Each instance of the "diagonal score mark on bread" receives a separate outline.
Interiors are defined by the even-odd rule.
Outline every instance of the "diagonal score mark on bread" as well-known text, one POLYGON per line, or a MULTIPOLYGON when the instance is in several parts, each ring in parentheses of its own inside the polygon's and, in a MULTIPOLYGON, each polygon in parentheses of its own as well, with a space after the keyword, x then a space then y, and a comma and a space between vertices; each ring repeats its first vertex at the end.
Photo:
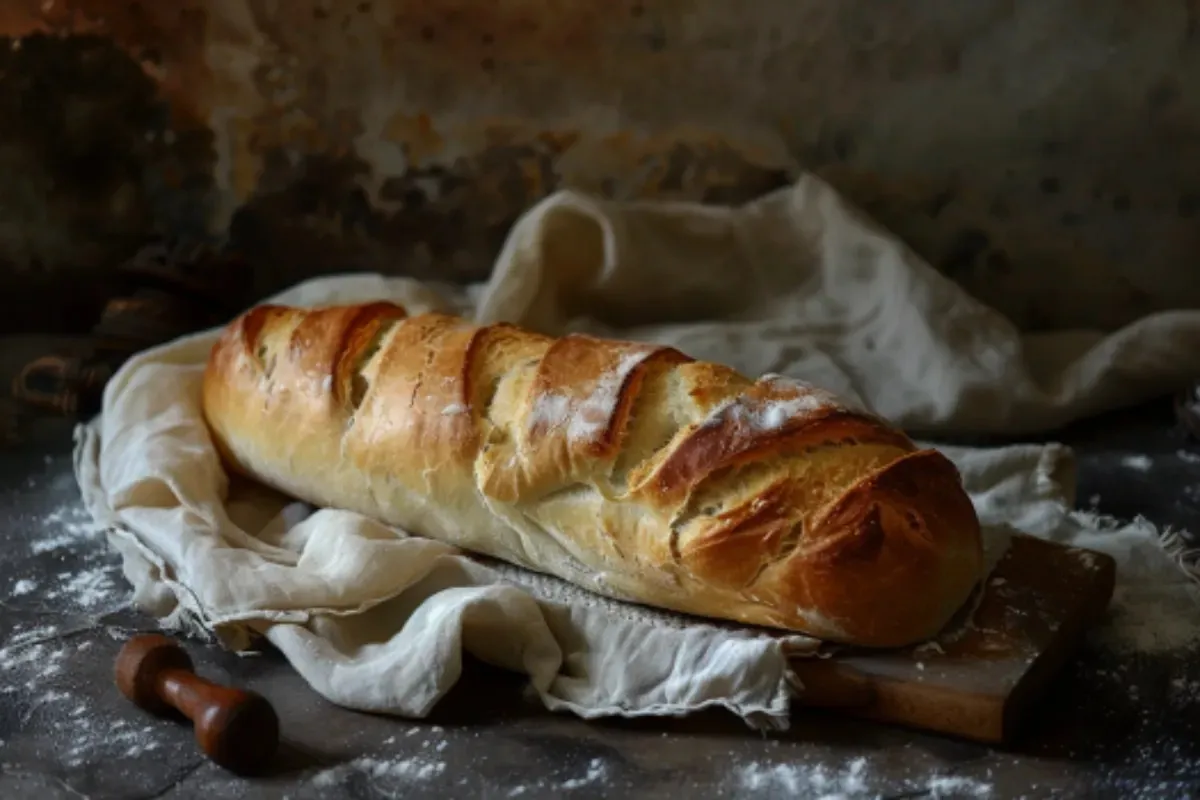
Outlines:
POLYGON ((967 599, 983 571, 979 522, 953 465, 937 451, 919 450, 902 432, 814 387, 773 375, 753 381, 726 367, 694 360, 669 347, 571 335, 555 339, 506 324, 479 326, 446 314, 409 315, 396 304, 376 303, 309 310, 261 306, 230 323, 213 349, 205 376, 204 409, 217 446, 232 468, 305 501, 355 511, 422 535, 556 576, 611 597, 698 615, 782 629, 862 646, 901 646, 934 636, 967 599))

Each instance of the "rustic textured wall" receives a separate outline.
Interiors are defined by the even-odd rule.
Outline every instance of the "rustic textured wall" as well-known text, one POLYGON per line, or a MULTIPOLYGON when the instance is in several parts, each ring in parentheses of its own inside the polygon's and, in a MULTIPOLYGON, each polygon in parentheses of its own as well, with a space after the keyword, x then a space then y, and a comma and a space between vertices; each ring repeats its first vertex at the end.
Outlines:
MULTIPOLYGON (((820 173, 968 288, 1030 327, 1117 324, 1155 307, 1200 304, 1200 136, 1200 92, 1200 4, 1193 0, 916 0, 898 5, 861 0, 761 0, 744 6, 713 0, 208 0, 8 0, 0 10, 0 91, 0 258, 13 282, 40 297, 58 297, 67 281, 84 299, 71 308, 72 319, 84 318, 107 268, 152 231, 228 232, 257 261, 260 291, 315 272, 359 267, 463 279, 483 276, 510 223, 530 203, 557 187, 573 186, 620 198, 650 197, 740 201, 782 184, 803 167, 820 173)), ((8 327, 43 315, 27 302, 2 317, 8 327)))

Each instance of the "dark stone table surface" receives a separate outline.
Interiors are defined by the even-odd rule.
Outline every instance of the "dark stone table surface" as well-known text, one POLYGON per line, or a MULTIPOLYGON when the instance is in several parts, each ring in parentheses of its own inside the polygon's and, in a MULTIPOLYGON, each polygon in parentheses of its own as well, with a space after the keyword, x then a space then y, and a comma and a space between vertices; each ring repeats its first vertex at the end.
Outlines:
MULTIPOLYGON (((270 773, 253 781, 234 777, 201 757, 186 725, 149 716, 126 701, 112 683, 113 658, 129 634, 156 629, 154 621, 128 609, 128 590, 117 560, 84 518, 70 466, 71 425, 44 419, 22 429, 23 441, 0 452, 0 798, 312 798, 455 797, 518 798, 801 797, 1026 797, 1167 798, 1200 796, 1200 661, 1183 653, 1119 655, 1089 643, 1056 683, 1019 741, 1003 750, 800 710, 788 732, 763 736, 721 712, 674 720, 589 722, 547 712, 523 697, 519 678, 474 663, 431 719, 416 722, 354 713, 335 707, 311 691, 276 652, 241 657, 192 640, 186 644, 202 674, 267 695, 280 713, 285 742, 270 773)), ((1053 437, 1078 448, 1080 504, 1125 519, 1140 514, 1159 524, 1200 531, 1200 446, 1186 442, 1163 403, 1090 421, 1053 437)))

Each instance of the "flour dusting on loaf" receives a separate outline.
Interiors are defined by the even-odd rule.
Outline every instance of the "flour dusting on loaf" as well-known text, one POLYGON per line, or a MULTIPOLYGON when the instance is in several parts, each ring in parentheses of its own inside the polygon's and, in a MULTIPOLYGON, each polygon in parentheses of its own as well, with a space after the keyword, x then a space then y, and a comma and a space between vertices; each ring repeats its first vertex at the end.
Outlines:
POLYGON ((421 535, 554 576, 611 597, 664 609, 790 631, 861 646, 901 646, 933 637, 966 600, 983 573, 979 522, 953 465, 937 451, 921 450, 899 430, 801 381, 770 375, 754 381, 722 365, 698 362, 671 348, 574 334, 556 339, 503 324, 480 326, 440 313, 409 317, 399 305, 375 303, 308 310, 262 305, 231 322, 213 349, 204 382, 204 409, 215 443, 231 468, 310 503, 353 510, 421 535))
POLYGON ((718 425, 722 413, 728 412, 734 416, 739 423, 757 431, 775 431, 804 418, 808 415, 824 411, 846 411, 845 407, 833 394, 801 381, 788 379, 769 373, 760 379, 759 384, 770 387, 772 391, 767 397, 752 399, 740 396, 726 402, 712 413, 704 424, 718 425))

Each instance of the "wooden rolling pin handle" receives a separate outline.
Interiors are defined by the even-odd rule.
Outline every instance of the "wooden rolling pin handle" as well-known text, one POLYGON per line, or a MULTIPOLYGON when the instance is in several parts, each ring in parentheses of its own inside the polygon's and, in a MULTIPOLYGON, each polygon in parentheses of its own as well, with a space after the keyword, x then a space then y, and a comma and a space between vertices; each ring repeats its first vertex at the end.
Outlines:
POLYGON ((166 714, 175 709, 193 722, 197 742, 202 751, 217 764, 238 774, 248 774, 258 771, 269 761, 278 746, 279 726, 277 715, 267 700, 255 693, 218 685, 196 675, 190 658, 176 642, 162 635, 143 635, 128 641, 117 656, 116 681, 123 694, 139 707, 157 714, 166 714))

